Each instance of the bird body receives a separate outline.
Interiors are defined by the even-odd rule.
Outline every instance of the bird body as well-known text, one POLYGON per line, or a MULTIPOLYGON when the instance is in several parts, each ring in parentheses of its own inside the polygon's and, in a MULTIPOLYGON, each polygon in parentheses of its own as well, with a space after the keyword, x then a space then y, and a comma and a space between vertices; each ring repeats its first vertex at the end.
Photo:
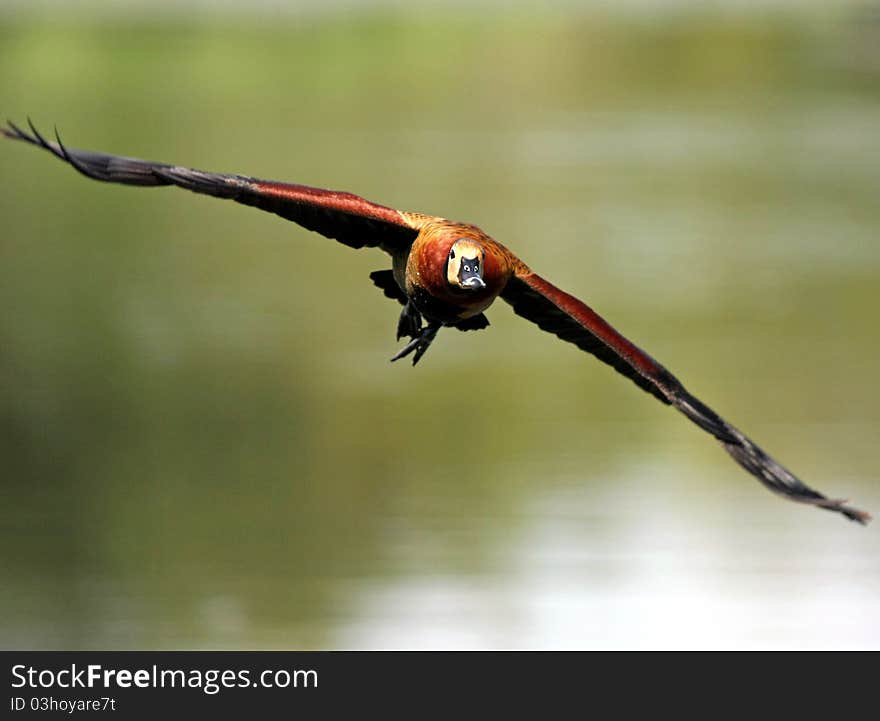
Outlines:
POLYGON ((732 458, 770 490, 791 500, 837 512, 852 520, 866 524, 871 515, 812 489, 687 390, 666 368, 612 327, 589 306, 538 275, 508 249, 475 226, 438 217, 396 210, 348 193, 219 173, 64 147, 56 133, 56 142, 47 141, 31 123, 29 134, 10 122, 8 129, 0 129, 5 136, 44 148, 91 179, 137 186, 175 186, 269 211, 353 248, 378 247, 390 255, 391 268, 371 272, 372 283, 403 306, 398 323, 397 336, 411 339, 391 360, 412 355, 413 365, 419 362, 443 326, 466 331, 484 329, 490 324, 484 313, 498 297, 512 306, 515 313, 603 361, 660 401, 677 409, 702 429, 715 437, 732 458))
MULTIPOLYGON (((402 289, 426 318, 434 318, 446 325, 478 315, 487 309, 504 289, 514 270, 515 258, 509 251, 475 226, 436 218, 425 223, 407 253, 402 289), (460 241, 473 241, 474 248, 479 247, 482 252, 481 276, 485 287, 474 290, 463 288, 449 282, 448 263, 453 246, 457 243, 464 249, 468 245, 460 241)), ((454 261, 467 256, 459 255, 454 261)))

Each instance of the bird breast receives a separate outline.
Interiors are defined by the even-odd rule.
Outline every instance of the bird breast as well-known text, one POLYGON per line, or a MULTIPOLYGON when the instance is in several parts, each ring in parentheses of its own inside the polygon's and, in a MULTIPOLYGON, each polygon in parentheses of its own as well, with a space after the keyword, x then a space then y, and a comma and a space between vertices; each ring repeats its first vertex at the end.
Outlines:
POLYGON ((405 277, 407 294, 426 317, 434 318, 443 322, 450 322, 474 316, 488 308, 504 288, 513 271, 509 252, 475 226, 444 221, 430 224, 423 228, 411 248, 407 259, 405 277), (484 252, 483 267, 483 277, 486 287, 479 290, 466 290, 449 284, 446 271, 448 258, 451 247, 459 238, 469 238, 481 246, 484 252))

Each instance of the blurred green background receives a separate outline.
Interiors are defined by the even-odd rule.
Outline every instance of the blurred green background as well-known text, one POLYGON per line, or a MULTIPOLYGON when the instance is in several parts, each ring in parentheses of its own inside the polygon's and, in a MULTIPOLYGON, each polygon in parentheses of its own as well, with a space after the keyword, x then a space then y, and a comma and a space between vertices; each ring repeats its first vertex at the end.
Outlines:
MULTIPOLYGON (((379 251, 353 251, 264 213, 183 192, 93 184, 32 147, 0 141, 0 646, 7 648, 409 648, 880 647, 880 544, 876 529, 770 496, 703 433, 598 362, 524 322, 499 301, 485 333, 443 332, 419 367, 391 363, 398 307, 370 285, 367 274, 388 264, 379 251), (460 403, 459 378, 475 371, 480 381, 467 408, 460 403)), ((680 377, 688 387, 817 488, 878 513, 880 204, 880 8, 862 3, 606 3, 514 4, 304 3, 6 3, 0 4, 0 110, 12 120, 59 128, 67 145, 351 191, 385 204, 477 223, 557 284, 583 298, 680 377)))

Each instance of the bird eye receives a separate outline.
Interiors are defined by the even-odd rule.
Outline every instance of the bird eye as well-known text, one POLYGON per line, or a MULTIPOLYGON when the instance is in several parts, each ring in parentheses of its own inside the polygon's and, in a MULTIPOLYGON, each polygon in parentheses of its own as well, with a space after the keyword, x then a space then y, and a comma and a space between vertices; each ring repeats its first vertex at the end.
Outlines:
POLYGON ((464 268, 465 271, 470 271, 470 267, 467 265, 465 265, 464 268))

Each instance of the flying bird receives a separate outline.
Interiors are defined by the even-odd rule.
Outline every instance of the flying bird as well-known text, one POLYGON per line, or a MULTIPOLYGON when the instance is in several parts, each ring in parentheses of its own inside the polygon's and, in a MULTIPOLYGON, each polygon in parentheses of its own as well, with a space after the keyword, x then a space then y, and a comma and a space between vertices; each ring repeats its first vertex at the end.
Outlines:
POLYGON ((30 134, 9 121, 8 128, 0 129, 4 136, 44 148, 87 177, 100 181, 140 186, 174 186, 266 210, 352 248, 377 247, 389 254, 392 268, 372 272, 370 277, 379 290, 402 306, 397 326, 397 339, 409 339, 391 360, 411 356, 414 366, 424 355, 443 326, 465 331, 480 330, 490 325, 484 313, 498 297, 510 304, 516 314, 600 359, 666 405, 674 407, 702 429, 716 438, 733 459, 771 491, 791 500, 834 511, 862 524, 867 523, 871 515, 813 490, 688 391, 665 367, 614 329, 589 306, 538 275, 508 249, 475 226, 438 217, 396 210, 347 193, 229 174, 218 174, 175 165, 65 147, 56 130, 54 143, 45 139, 28 119, 30 134))

